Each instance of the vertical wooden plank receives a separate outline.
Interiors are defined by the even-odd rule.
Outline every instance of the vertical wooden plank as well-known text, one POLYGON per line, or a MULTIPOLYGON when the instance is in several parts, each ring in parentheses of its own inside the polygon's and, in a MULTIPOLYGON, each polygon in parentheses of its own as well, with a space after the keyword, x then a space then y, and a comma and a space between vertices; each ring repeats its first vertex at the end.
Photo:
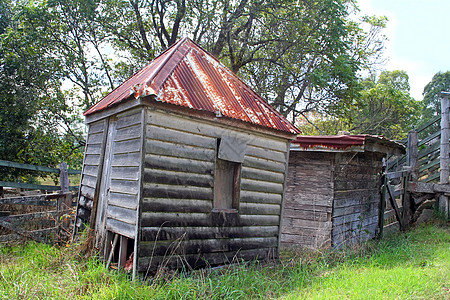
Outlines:
POLYGON ((118 269, 120 269, 124 267, 127 259, 127 252, 128 242, 128 238, 124 236, 120 236, 120 241, 119 256, 118 265, 118 269))
POLYGON ((384 216, 386 205, 387 184, 388 182, 387 183, 388 178, 385 174, 386 168, 383 173, 382 177, 382 181, 381 198, 379 209, 379 217, 378 234, 377 238, 380 239, 382 238, 384 225, 384 216))
POLYGON ((140 231, 142 202, 142 196, 144 177, 144 167, 143 167, 145 159, 147 140, 147 125, 149 116, 148 115, 150 112, 146 106, 142 108, 141 113, 142 130, 141 137, 141 149, 140 147, 141 155, 141 163, 139 167, 140 176, 140 180, 138 194, 138 206, 136 210, 136 229, 134 243, 134 250, 132 276, 132 281, 136 280, 137 272, 138 260, 139 256, 138 253, 140 237, 140 231))
POLYGON ((67 164, 64 162, 63 162, 59 164, 60 174, 59 172, 60 178, 60 186, 61 192, 65 193, 69 192, 69 180, 68 175, 67 164))
MULTIPOLYGON (((440 153, 440 184, 449 184, 449 165, 450 161, 449 150, 450 150, 449 143, 450 134, 449 117, 449 97, 450 93, 446 92, 441 92, 441 130, 440 153)), ((444 212, 446 218, 448 218, 448 212, 449 206, 448 201, 448 197, 444 195, 439 196, 439 206, 440 210, 444 212)))
POLYGON ((407 160, 407 164, 411 167, 411 173, 412 179, 413 181, 417 181, 418 177, 418 163, 417 165, 418 159, 418 132, 415 130, 411 130, 408 134, 407 160))
POLYGON ((278 242, 277 246, 276 253, 277 258, 279 258, 281 249, 282 231, 284 218, 285 200, 287 185, 288 171, 288 167, 290 151, 290 142, 292 142, 288 140, 287 143, 287 150, 285 154, 285 168, 284 177, 283 190, 281 202, 280 216, 279 221, 278 238, 278 242))

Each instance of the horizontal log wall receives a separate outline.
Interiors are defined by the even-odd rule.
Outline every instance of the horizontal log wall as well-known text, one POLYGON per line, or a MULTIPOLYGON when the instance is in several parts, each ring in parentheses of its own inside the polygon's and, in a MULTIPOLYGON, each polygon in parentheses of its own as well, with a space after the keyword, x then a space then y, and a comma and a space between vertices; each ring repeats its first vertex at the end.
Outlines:
POLYGON ((117 115, 117 119, 116 130, 112 144, 112 151, 110 167, 110 177, 107 209, 106 214, 106 229, 130 238, 135 238, 138 215, 137 217, 137 213, 139 202, 141 173, 142 153, 142 137, 143 131, 142 126, 143 118, 142 109, 137 109, 126 112, 117 115))
POLYGON ((96 122, 89 125, 88 136, 86 143, 86 145, 80 190, 77 209, 77 227, 81 229, 83 223, 87 224, 90 220, 95 190, 97 187, 99 176, 99 165, 101 165, 102 150, 104 152, 104 142, 107 129, 107 120, 102 120, 97 122, 96 122))
POLYGON ((334 153, 294 151, 290 152, 287 184, 285 198, 285 202, 282 226, 282 246, 287 247, 301 246, 304 247, 317 248, 326 247, 331 245, 331 219, 333 195, 334 184, 333 180, 334 176, 334 153))
POLYGON ((152 260, 151 270, 164 261, 171 267, 180 267, 184 262, 194 267, 210 264, 219 264, 229 262, 236 256, 246 259, 265 258, 277 247, 287 149, 288 145, 286 140, 229 127, 195 118, 150 108, 148 115, 141 222, 138 269, 145 272, 152 260), (213 212, 214 184, 214 177, 217 137, 230 136, 246 141, 247 146, 241 173, 239 209, 237 213, 213 212))
POLYGON ((367 240, 375 237, 378 222, 380 199, 381 201, 380 188, 380 174, 382 170, 382 154, 371 152, 366 152, 362 153, 336 153, 335 166, 335 187, 332 226, 332 241, 333 245, 338 246, 342 244, 352 244, 367 240))

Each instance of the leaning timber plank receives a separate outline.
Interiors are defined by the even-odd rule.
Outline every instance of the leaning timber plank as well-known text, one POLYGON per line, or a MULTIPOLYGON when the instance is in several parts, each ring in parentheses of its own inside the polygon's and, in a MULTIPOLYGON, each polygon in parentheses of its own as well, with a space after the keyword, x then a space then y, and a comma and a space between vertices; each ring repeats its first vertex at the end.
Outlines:
POLYGON ((248 191, 241 191, 240 194, 240 198, 241 202, 258 203, 280 204, 281 204, 282 196, 281 194, 276 194, 260 192, 248 191))
POLYGON ((100 122, 89 125, 89 134, 99 133, 100 132, 104 132, 105 125, 105 121, 104 120, 100 121, 100 122))
POLYGON ((86 143, 89 144, 101 144, 103 140, 103 136, 104 134, 103 132, 100 132, 96 133, 90 133, 88 136, 86 143))
POLYGON ((135 138, 137 139, 133 139, 124 141, 118 141, 114 143, 113 152, 115 154, 121 154, 128 153, 139 152, 141 147, 141 142, 139 138, 135 138))
POLYGON ((272 151, 268 151, 267 148, 263 148, 251 145, 249 145, 246 150, 246 155, 247 155, 258 158, 262 158, 283 163, 286 161, 286 155, 284 152, 272 151))
POLYGON ((83 175, 88 175, 93 177, 97 177, 98 173, 98 165, 93 166, 85 165, 83 169, 83 175))
POLYGON ((140 168, 138 167, 111 167, 111 173, 110 175, 111 179, 120 180, 128 180, 135 181, 139 179, 140 177, 140 168))
POLYGON ((119 129, 116 130, 116 133, 114 139, 115 142, 129 140, 135 139, 139 138, 142 134, 142 128, 140 124, 139 124, 128 127, 119 129))
POLYGON ((212 188, 188 186, 171 185, 157 184, 145 183, 144 185, 143 196, 146 197, 172 198, 179 199, 190 199, 209 200, 213 200, 213 192, 212 188))
MULTIPOLYGON (((38 195, 36 196, 24 196, 20 197, 2 198, 0 200, 0 205, 15 204, 27 205, 46 206, 56 206, 56 201, 50 200, 49 195, 38 195)), ((55 195, 59 197, 60 195, 56 194, 55 195)), ((53 198, 54 199, 58 197, 53 198)))
POLYGON ((144 241, 169 240, 175 240, 183 237, 187 240, 198 239, 212 239, 235 238, 267 237, 278 237, 278 226, 262 226, 228 227, 169 227, 163 226, 161 227, 143 227, 141 233, 141 240, 144 241))
POLYGON ((134 239, 136 230, 136 225, 129 224, 118 220, 107 218, 106 223, 106 229, 119 234, 125 236, 129 238, 134 239))
POLYGON ((118 116, 118 119, 116 127, 117 129, 121 129, 127 127, 133 126, 134 125, 138 125, 140 124, 142 120, 140 111, 138 111, 135 113, 124 116, 118 116))
POLYGON ((137 195, 139 191, 140 186, 138 180, 123 180, 111 179, 110 186, 110 192, 122 193, 123 194, 137 195))
POLYGON ((136 194, 132 195, 133 194, 127 194, 114 192, 110 192, 108 198, 108 205, 113 205, 133 210, 137 209, 138 203, 138 198, 136 194))
POLYGON ((154 198, 144 198, 142 204, 142 212, 169 212, 192 213, 209 213, 213 209, 212 200, 183 199, 154 198))
POLYGON ((197 174, 166 170, 150 169, 146 168, 144 172, 144 182, 149 183, 155 183, 177 185, 187 185, 201 187, 213 187, 214 183, 213 175, 209 174, 197 174))
POLYGON ((242 170, 242 178, 253 179, 277 183, 284 183, 284 174, 283 174, 276 172, 267 171, 267 170, 256 169, 248 167, 243 167, 242 170))
POLYGON ((284 163, 274 162, 269 160, 247 156, 245 156, 243 166, 248 166, 254 168, 282 173, 284 174, 285 169, 285 165, 284 163))
POLYGON ((249 179, 243 179, 245 178, 241 179, 241 189, 243 190, 261 192, 270 193, 281 194, 283 191, 283 184, 279 183, 266 182, 262 181, 255 180, 249 179))
POLYGON ((180 140, 176 142, 166 142, 155 140, 147 139, 146 153, 148 154, 161 155, 191 159, 206 161, 210 161, 211 162, 215 160, 215 149, 203 148, 197 147, 184 144, 184 140, 180 140))
POLYGON ((396 198, 393 192, 391 185, 387 181, 387 187, 389 198, 391 204, 394 209, 396 216, 397 220, 400 222, 400 226, 404 227, 402 216, 398 207, 397 203, 395 199, 396 198))
POLYGON ((61 189, 59 186, 40 185, 36 184, 20 183, 12 182, 8 182, 0 181, 0 186, 3 187, 20 188, 38 190, 42 190, 57 191, 61 189))
POLYGON ((88 198, 93 199, 94 197, 95 190, 94 189, 87 186, 81 186, 81 195, 82 195, 88 198))
MULTIPOLYGON (((194 133, 215 138, 219 138, 225 135, 232 135, 240 139, 247 141, 247 145, 252 145, 268 149, 282 152, 286 152, 288 145, 283 139, 277 138, 271 138, 261 135, 249 134, 248 132, 238 129, 231 128, 230 126, 213 123, 203 120, 186 117, 175 114, 171 114, 170 118, 167 117, 167 111, 155 110, 149 114, 148 122, 153 125, 165 127, 188 133, 194 133)), ((182 132, 183 136, 187 135, 182 132)))
POLYGON ((111 219, 117 220, 131 225, 135 225, 137 216, 136 215, 136 211, 131 209, 116 206, 112 205, 108 205, 107 210, 107 217, 111 219))
POLYGON ((180 226, 211 226, 212 222, 209 213, 180 213, 142 212, 142 216, 141 227, 148 227, 171 226, 177 227, 180 226))
POLYGON ((94 144, 90 145, 88 143, 86 147, 85 154, 87 154, 100 155, 102 150, 102 144, 94 144))
POLYGON ((190 173, 207 174, 213 174, 214 170, 214 163, 210 162, 188 159, 177 158, 158 155, 145 155, 145 168, 150 168, 157 169, 174 171, 190 173))
POLYGON ((280 215, 281 209, 280 205, 278 204, 273 204, 253 203, 240 203, 239 207, 239 211, 241 214, 248 215, 280 215))
POLYGON ((216 138, 204 136, 192 133, 186 133, 171 129, 153 126, 147 126, 147 139, 157 140, 169 142, 175 142, 179 143, 181 140, 185 145, 197 146, 203 148, 215 149, 216 145, 216 138))
POLYGON ((146 257, 140 256, 138 263, 138 272, 156 271, 159 265, 172 269, 180 269, 182 268, 189 269, 208 266, 220 265, 226 263, 240 262, 241 260, 264 259, 268 257, 273 257, 274 249, 272 248, 261 248, 263 249, 240 250, 225 252, 214 253, 188 254, 180 256, 179 255, 165 256, 156 256, 146 257), (150 261, 152 265, 149 267, 150 261))
POLYGON ((267 248, 275 248, 277 244, 277 237, 256 237, 254 238, 234 238, 216 239, 194 240, 186 240, 182 239, 173 241, 157 241, 141 242, 139 247, 140 247, 139 255, 144 257, 152 255, 161 256, 171 252, 172 249, 179 249, 175 253, 186 255, 190 254, 222 252, 267 248))
POLYGON ((111 165, 112 167, 116 166, 117 167, 139 167, 141 162, 142 157, 140 153, 138 152, 132 152, 134 153, 118 154, 113 154, 111 165))
POLYGON ((98 166, 100 162, 100 154, 85 154, 84 165, 98 166))
POLYGON ((82 185, 88 186, 92 188, 95 188, 97 183, 97 177, 91 175, 85 174, 84 175, 82 179, 82 185))

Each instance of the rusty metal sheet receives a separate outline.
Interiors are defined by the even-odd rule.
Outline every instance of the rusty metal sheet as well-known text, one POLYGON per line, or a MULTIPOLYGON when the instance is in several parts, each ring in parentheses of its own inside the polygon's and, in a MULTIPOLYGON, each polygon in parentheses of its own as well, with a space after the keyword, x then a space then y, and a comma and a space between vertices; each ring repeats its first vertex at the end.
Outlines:
POLYGON ((92 114, 132 98, 136 98, 154 95, 158 101, 186 107, 197 110, 202 110, 215 113, 216 117, 227 117, 277 130, 297 134, 301 132, 271 106, 267 102, 214 57, 188 38, 184 38, 163 53, 84 113, 85 116, 92 114))
POLYGON ((400 144, 394 141, 387 139, 382 136, 366 135, 337 135, 335 136, 299 136, 291 142, 291 150, 296 151, 296 150, 305 151, 319 151, 342 152, 355 152, 374 151, 377 149, 372 145, 383 145, 384 148, 379 147, 379 152, 384 152, 388 153, 392 150, 398 149, 400 151, 404 151, 404 147, 400 144))

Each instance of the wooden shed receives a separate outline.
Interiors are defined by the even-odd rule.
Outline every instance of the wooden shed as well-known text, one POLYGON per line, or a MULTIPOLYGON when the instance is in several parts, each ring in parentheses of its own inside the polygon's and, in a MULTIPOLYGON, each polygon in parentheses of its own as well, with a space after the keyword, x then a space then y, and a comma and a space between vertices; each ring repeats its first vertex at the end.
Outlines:
POLYGON ((95 244, 107 260, 118 262, 120 268, 133 252, 133 274, 155 270, 160 264, 173 268, 223 264, 236 258, 251 259, 277 255, 280 239, 280 223, 290 141, 299 133, 296 128, 222 64, 190 39, 182 39, 84 113, 89 127, 76 220, 76 230, 88 223, 95 232, 95 244))
POLYGON ((338 136, 300 136, 291 143, 284 211, 282 223, 282 246, 291 247, 301 246, 318 249, 323 247, 338 246, 345 244, 352 244, 373 238, 377 232, 381 199, 381 175, 383 164, 383 159, 388 154, 399 154, 404 152, 404 147, 397 143, 378 136, 363 135, 342 135, 338 136))

